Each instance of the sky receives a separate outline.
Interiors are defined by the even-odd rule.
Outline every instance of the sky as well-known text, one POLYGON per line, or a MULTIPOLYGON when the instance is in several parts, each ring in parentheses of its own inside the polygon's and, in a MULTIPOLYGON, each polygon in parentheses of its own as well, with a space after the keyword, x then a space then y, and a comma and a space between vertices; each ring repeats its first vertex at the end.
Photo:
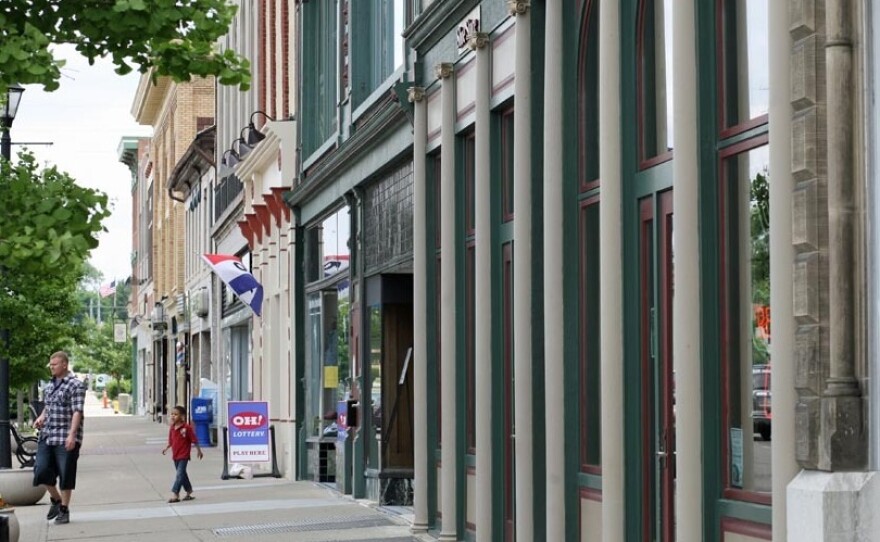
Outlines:
POLYGON ((108 231, 100 233, 98 247, 91 252, 90 263, 104 276, 104 282, 127 279, 131 273, 131 177, 128 167, 118 161, 119 140, 127 136, 150 136, 151 127, 137 125, 130 112, 140 74, 116 75, 110 62, 98 61, 92 66, 70 48, 60 48, 55 56, 67 59, 59 89, 53 92, 45 92, 40 85, 26 85, 10 134, 13 144, 13 155, 25 146, 37 157, 39 162, 57 166, 75 179, 81 186, 98 189, 108 195, 113 214, 103 222, 108 231), (51 146, 40 145, 15 145, 16 143, 53 142, 51 146))

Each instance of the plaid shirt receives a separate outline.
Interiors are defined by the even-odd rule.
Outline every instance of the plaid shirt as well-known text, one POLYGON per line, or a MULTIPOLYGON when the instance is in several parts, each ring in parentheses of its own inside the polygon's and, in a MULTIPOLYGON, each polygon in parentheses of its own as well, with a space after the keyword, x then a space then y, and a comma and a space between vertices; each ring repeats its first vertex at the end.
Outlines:
MULTIPOLYGON (((47 445, 64 445, 68 435, 74 412, 83 413, 86 389, 82 382, 70 373, 62 379, 52 379, 44 389, 45 413, 46 417, 44 426, 41 430, 40 437, 46 440, 47 445)), ((83 423, 81 423, 76 435, 76 442, 81 444, 83 435, 83 423)))

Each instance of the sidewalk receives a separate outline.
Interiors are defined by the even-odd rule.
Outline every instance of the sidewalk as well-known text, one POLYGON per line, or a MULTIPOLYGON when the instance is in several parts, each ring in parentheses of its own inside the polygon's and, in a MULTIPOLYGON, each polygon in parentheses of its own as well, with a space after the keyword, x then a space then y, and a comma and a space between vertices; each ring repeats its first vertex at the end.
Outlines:
POLYGON ((59 526, 44 519, 48 508, 48 495, 36 506, 16 507, 21 529, 20 542, 76 541, 191 542, 210 540, 244 541, 295 540, 305 542, 349 541, 354 542, 409 542, 419 540, 410 533, 410 525, 404 518, 382 512, 373 506, 358 502, 318 484, 267 478, 221 480, 222 447, 204 448, 205 456, 201 462, 194 455, 188 470, 194 486, 195 501, 167 504, 174 473, 171 457, 160 454, 167 440, 167 426, 140 417, 116 414, 110 409, 104 409, 95 395, 89 392, 85 412, 85 440, 79 462, 77 485, 70 505, 71 523, 59 526))

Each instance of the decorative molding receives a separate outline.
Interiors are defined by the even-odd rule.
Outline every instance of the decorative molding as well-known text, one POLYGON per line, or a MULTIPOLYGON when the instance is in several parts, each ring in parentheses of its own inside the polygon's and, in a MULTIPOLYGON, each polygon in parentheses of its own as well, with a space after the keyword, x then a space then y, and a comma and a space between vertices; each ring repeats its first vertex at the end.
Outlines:
POLYGON ((477 50, 483 48, 489 44, 489 34, 484 32, 477 32, 471 36, 468 40, 467 45, 471 50, 477 50))
POLYGON ((434 71, 435 75, 439 79, 446 79, 452 76, 454 69, 454 64, 446 62, 442 62, 435 65, 434 71))
POLYGON ((509 15, 514 16, 523 15, 527 13, 531 6, 530 4, 530 0, 507 0, 507 4, 509 15))
POLYGON ((421 102, 425 97, 425 91, 424 87, 417 86, 413 86, 408 88, 408 100, 410 103, 421 102))

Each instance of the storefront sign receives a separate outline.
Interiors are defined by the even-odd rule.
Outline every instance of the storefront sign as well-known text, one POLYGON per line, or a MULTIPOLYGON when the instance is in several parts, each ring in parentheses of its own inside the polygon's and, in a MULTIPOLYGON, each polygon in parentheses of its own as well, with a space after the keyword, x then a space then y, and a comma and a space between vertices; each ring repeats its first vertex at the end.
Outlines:
POLYGON ((243 463, 270 462, 270 437, 268 407, 268 402, 248 401, 232 401, 227 403, 227 411, 229 423, 228 440, 229 455, 228 459, 230 463, 243 463))

